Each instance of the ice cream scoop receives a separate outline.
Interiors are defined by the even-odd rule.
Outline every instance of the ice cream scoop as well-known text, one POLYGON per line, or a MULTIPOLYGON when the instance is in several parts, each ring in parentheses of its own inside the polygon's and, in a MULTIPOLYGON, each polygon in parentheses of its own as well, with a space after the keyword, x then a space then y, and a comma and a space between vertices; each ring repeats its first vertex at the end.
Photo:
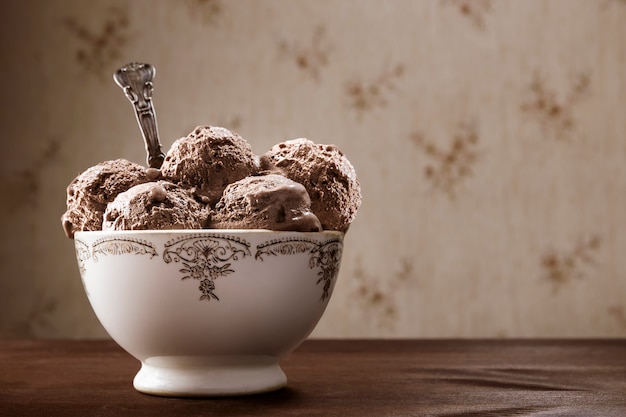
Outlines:
POLYGON ((334 230, 346 232, 354 219, 362 201, 360 185, 354 167, 339 148, 334 145, 327 145, 317 144, 305 138, 300 138, 280 143, 272 147, 262 158, 265 165, 273 166, 281 170, 286 177, 303 185, 309 194, 312 202, 311 209, 319 219, 324 230, 334 230))
POLYGON ((75 231, 88 231, 101 230, 103 215, 108 203, 112 201, 121 193, 138 184, 148 182, 149 178, 144 167, 124 159, 118 159, 103 162, 91 167, 76 177, 67 187, 67 209, 62 218, 63 229, 68 237, 73 238, 75 231))
POLYGON ((118 195, 107 207, 104 213, 104 218, 102 230, 148 230, 179 229, 202 229, 207 222, 209 211, 200 203, 196 201, 190 191, 166 181, 157 181, 137 185, 118 195))
POLYGON ((267 229, 279 231, 287 230, 292 231, 315 232, 323 230, 319 220, 311 210, 311 201, 305 187, 281 175, 273 174, 266 175, 247 177, 230 185, 225 189, 222 197, 215 207, 211 223, 211 228, 228 229, 267 229))
POLYGON ((194 187, 197 194, 206 198, 211 205, 215 205, 220 198, 227 185, 253 174, 258 170, 258 159, 254 154, 249 144, 239 135, 221 127, 207 126, 200 126, 188 135, 175 141, 166 156, 161 169, 163 177, 175 183, 183 184, 194 187))

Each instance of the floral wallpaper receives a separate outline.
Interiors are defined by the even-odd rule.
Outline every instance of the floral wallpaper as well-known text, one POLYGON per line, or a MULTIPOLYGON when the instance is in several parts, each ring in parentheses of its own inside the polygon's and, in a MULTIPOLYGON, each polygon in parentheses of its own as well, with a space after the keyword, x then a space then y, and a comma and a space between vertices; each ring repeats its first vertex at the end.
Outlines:
POLYGON ((88 305, 81 283, 72 242, 65 238, 59 220, 64 210, 66 185, 81 171, 100 161, 122 157, 145 164, 143 145, 129 104, 111 78, 117 68, 131 61, 147 61, 157 68, 154 98, 163 148, 201 124, 221 125, 241 133, 259 155, 279 141, 300 137, 338 145, 356 166, 363 190, 363 205, 345 240, 343 263, 333 297, 313 337, 625 337, 626 333, 626 81, 626 2, 619 0, 361 0, 184 0, 96 0, 33 0, 1 3, 3 160, 0 170, 1 216, 4 235, 0 247, 0 337, 107 337, 88 305))

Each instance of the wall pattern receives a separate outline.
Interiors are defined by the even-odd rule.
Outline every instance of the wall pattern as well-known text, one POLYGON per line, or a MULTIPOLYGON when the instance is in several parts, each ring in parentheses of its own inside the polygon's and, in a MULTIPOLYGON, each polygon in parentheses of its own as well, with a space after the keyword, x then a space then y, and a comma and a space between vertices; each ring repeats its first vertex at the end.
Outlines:
POLYGON ((81 171, 100 161, 122 157, 145 164, 143 147, 131 107, 111 78, 115 69, 134 60, 150 62, 157 68, 154 98, 164 148, 200 124, 221 125, 239 132, 259 155, 279 141, 299 137, 338 145, 354 163, 362 183, 364 203, 346 239, 340 277, 326 314, 315 331, 315 337, 626 337, 626 2, 619 0, 395 0, 299 0, 184 0, 99 0, 88 3, 78 0, 2 1, 1 9, 3 158, 0 173, 2 240, 0 247, 0 337, 106 337, 83 294, 72 242, 65 239, 59 219, 64 210, 66 185, 81 171))

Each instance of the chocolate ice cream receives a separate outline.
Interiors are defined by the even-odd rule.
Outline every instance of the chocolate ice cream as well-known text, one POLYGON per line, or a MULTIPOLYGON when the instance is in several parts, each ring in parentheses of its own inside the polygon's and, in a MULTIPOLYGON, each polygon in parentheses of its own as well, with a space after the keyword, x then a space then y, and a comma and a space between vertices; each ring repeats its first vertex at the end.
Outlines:
POLYGON ((322 227, 319 220, 311 211, 311 201, 305 187, 281 175, 273 174, 248 177, 229 185, 225 190, 222 197, 216 206, 211 223, 211 228, 226 229, 267 229, 280 231, 285 230, 309 232, 321 231, 322 227))
POLYGON ((361 191, 354 167, 340 150, 335 145, 321 145, 304 138, 300 138, 283 142, 274 146, 262 157, 265 162, 278 168, 290 179, 303 185, 306 189, 312 201, 311 208, 319 219, 323 229, 346 232, 354 219, 361 202, 361 191))
POLYGON ((192 193, 188 190, 166 181, 156 181, 137 185, 118 195, 106 208, 102 230, 150 230, 173 229, 202 229, 206 225, 208 217, 208 209, 194 199, 192 193))
POLYGON ((257 158, 253 153, 249 144, 238 135, 222 127, 206 126, 199 126, 187 136, 176 141, 168 152, 161 168, 162 173, 164 178, 176 183, 194 187, 197 194, 208 198, 208 202, 213 205, 218 201, 227 185, 253 174, 258 170, 257 158))
POLYGON ((104 212, 108 203, 112 201, 121 193, 138 184, 148 182, 149 178, 144 167, 124 159, 117 159, 100 163, 88 169, 76 177, 67 188, 67 210, 62 217, 63 228, 68 237, 73 238, 75 231, 90 231, 101 230, 104 212))
POLYGON ((260 158, 254 155, 248 143, 236 134, 220 127, 200 126, 187 137, 177 140, 168 153, 161 170, 143 167, 123 159, 104 162, 88 169, 73 180, 67 189, 67 212, 61 217, 67 236, 72 238, 75 231, 86 230, 192 229, 212 228, 229 229, 258 229, 307 231, 335 230, 346 232, 354 218, 361 202, 360 188, 353 166, 335 145, 318 145, 307 139, 296 139, 278 144, 260 158))

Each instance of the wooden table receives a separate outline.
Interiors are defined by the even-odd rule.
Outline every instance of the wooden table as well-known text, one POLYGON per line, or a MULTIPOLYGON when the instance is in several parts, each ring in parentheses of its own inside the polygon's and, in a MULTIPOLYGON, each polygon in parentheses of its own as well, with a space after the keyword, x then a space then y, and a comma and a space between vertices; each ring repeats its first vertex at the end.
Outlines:
POLYGON ((246 397, 202 399, 164 398, 142 394, 132 388, 132 379, 140 364, 111 341, 58 341, 42 340, 0 341, 0 416, 186 416, 437 416, 441 417, 538 416, 626 416, 626 339, 618 340, 311 340, 306 342, 281 364, 289 379, 288 387, 273 393, 246 397))

